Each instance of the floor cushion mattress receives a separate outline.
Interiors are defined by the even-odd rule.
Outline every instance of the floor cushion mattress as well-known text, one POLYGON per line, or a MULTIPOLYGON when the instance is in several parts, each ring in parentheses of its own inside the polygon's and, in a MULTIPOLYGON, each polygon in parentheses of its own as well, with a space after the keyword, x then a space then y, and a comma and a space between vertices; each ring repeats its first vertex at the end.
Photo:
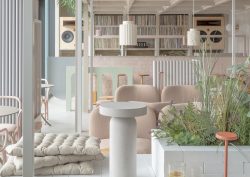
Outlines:
MULTIPOLYGON (((99 148, 100 141, 98 138, 86 136, 87 135, 75 134, 61 134, 47 133, 49 134, 41 133, 35 133, 34 138, 34 156, 39 157, 47 156, 66 155, 96 155, 100 153, 100 146, 99 148)), ((6 148, 7 154, 14 156, 22 157, 23 147, 23 142, 22 137, 16 144, 10 145, 6 148)))

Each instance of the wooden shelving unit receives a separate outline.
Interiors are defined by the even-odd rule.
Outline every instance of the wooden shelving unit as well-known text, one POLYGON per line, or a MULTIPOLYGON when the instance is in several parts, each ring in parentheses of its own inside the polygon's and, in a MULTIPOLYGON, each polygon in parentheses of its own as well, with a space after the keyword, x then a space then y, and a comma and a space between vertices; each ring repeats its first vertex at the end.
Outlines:
MULTIPOLYGON (((138 42, 146 42, 147 46, 146 48, 141 48, 137 47, 131 48, 127 48, 127 51, 134 51, 129 53, 135 54, 136 50, 140 53, 143 51, 153 51, 149 54, 155 55, 159 55, 166 53, 163 51, 177 51, 178 54, 180 50, 186 51, 187 49, 182 45, 184 37, 188 28, 188 15, 166 15, 144 14, 133 14, 129 16, 129 20, 133 20, 137 26, 138 42)), ((95 51, 97 51, 98 55, 101 55, 103 51, 117 51, 112 54, 119 55, 120 46, 119 45, 119 24, 121 24, 123 20, 123 16, 119 14, 117 15, 99 15, 95 15, 95 31, 100 29, 101 35, 99 36, 95 36, 95 51)))
POLYGON ((160 22, 159 29, 160 41, 159 39, 160 46, 159 44, 160 55, 164 55, 170 51, 171 49, 171 53, 175 53, 176 50, 176 54, 179 55, 181 50, 183 50, 183 54, 185 54, 187 49, 183 44, 183 39, 186 35, 188 27, 188 15, 183 14, 179 14, 173 15, 165 14, 160 16, 160 22))

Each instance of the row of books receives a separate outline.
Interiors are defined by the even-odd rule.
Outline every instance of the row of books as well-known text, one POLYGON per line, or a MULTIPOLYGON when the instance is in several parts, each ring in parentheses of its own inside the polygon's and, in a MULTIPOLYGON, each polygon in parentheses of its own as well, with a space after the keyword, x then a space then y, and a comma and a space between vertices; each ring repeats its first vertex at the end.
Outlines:
POLYGON ((182 39, 160 39, 160 48, 173 49, 179 49, 183 48, 183 43, 182 39))
POLYGON ((161 15, 160 18, 160 25, 175 25, 179 26, 184 25, 188 25, 188 15, 161 15))
MULTIPOLYGON (((119 35, 119 26, 97 26, 96 28, 95 26, 95 31, 100 29, 101 35, 119 35)), ((141 27, 143 26, 138 26, 137 29, 137 34, 140 35, 155 35, 156 33, 156 27, 145 26, 141 27)))
POLYGON ((187 31, 187 28, 182 26, 160 26, 160 32, 159 30, 160 35, 185 35, 187 31))
POLYGON ((98 26, 100 27, 95 27, 95 31, 98 30, 100 30, 102 36, 103 35, 119 35, 119 26, 105 27, 107 26, 98 26))
POLYGON ((123 18, 123 16, 121 15, 95 15, 94 21, 95 25, 105 26, 116 25, 122 24, 123 18))
POLYGON ((145 26, 143 27, 137 27, 137 34, 140 35, 156 35, 156 27, 145 26))
POLYGON ((154 15, 130 15, 129 17, 129 21, 130 20, 135 22, 135 24, 140 25, 146 26, 147 25, 156 25, 156 16, 154 15))
POLYGON ((105 49, 109 48, 113 49, 115 48, 119 48, 119 39, 117 38, 99 38, 95 39, 94 43, 94 47, 98 49, 105 49))

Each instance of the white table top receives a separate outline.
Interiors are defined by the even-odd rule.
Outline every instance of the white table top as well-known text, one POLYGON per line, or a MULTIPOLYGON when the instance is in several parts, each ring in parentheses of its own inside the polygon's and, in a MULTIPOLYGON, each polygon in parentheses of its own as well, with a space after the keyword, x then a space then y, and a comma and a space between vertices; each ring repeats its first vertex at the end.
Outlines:
POLYGON ((47 88, 54 87, 54 85, 52 84, 41 84, 41 88, 47 88))
POLYGON ((141 102, 105 102, 100 104, 100 114, 107 116, 118 117, 127 118, 139 116, 144 115, 147 113, 147 109, 146 104, 145 104, 141 102))
POLYGON ((0 106, 0 117, 5 116, 11 115, 19 112, 19 109, 17 107, 5 106, 0 106))

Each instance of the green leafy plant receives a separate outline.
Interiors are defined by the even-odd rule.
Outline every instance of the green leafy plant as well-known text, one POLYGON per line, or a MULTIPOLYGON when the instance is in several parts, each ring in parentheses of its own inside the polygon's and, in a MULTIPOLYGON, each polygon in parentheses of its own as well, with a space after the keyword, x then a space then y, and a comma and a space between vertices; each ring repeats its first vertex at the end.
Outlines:
POLYGON ((243 64, 235 65, 228 69, 227 76, 219 77, 212 74, 217 60, 211 53, 207 54, 205 49, 201 51, 201 56, 196 62, 196 72, 200 80, 197 85, 197 87, 200 91, 201 95, 201 108, 196 107, 193 103, 190 103, 181 111, 176 110, 174 106, 166 113, 163 115, 159 125, 159 130, 153 134, 158 138, 167 137, 171 137, 170 140, 182 145, 212 145, 219 144, 215 137, 215 133, 218 131, 229 131, 236 132, 239 138, 236 144, 246 145, 250 145, 250 114, 249 110, 250 97, 247 91, 247 86, 244 81, 247 77, 247 70, 249 66, 250 57, 243 64))
POLYGON ((62 7, 63 7, 67 8, 70 12, 75 13, 76 5, 76 0, 58 0, 58 4, 62 7))

